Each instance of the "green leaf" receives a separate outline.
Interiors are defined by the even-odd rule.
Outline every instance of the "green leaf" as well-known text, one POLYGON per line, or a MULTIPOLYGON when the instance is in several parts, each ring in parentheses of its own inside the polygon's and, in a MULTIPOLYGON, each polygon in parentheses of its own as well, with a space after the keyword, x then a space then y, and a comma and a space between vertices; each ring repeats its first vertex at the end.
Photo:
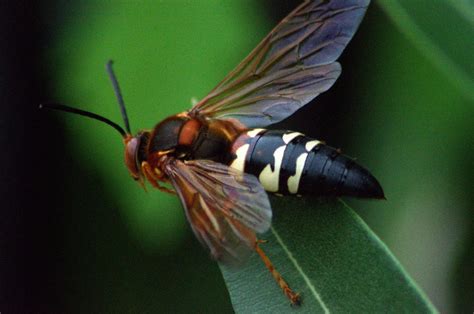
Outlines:
MULTIPOLYGON (((276 267, 292 288, 302 296, 302 306, 293 308, 298 312, 324 313, 337 312, 380 313, 389 310, 393 312, 432 313, 437 311, 423 293, 412 280, 381 240, 374 234, 358 215, 341 200, 334 202, 323 202, 316 199, 280 198, 272 198, 274 213, 273 225, 270 231, 260 238, 269 241, 261 245, 276 267)), ((220 266, 229 290, 234 309, 238 313, 273 313, 288 312, 292 307, 256 253, 242 269, 232 269, 220 266)))
POLYGON ((467 97, 474 101, 474 65, 472 61, 472 53, 474 46, 474 6, 467 1, 453 0, 438 1, 422 0, 415 1, 407 0, 379 0, 377 3, 392 20, 394 24, 398 27, 421 53, 432 62, 432 64, 450 78, 450 82, 460 90, 467 97))

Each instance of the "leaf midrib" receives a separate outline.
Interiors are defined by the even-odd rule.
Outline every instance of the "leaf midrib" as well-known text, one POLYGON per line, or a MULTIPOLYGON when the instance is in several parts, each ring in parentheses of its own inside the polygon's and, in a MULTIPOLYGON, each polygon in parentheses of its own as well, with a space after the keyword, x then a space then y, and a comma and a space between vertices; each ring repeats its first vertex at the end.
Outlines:
POLYGON ((305 282, 314 297, 321 306, 324 311, 324 313, 329 314, 330 312, 326 305, 322 299, 315 286, 311 282, 309 278, 303 270, 296 259, 288 248, 285 244, 283 240, 275 229, 271 226, 271 231, 275 237, 278 243, 282 248, 288 258, 294 266, 305 282))

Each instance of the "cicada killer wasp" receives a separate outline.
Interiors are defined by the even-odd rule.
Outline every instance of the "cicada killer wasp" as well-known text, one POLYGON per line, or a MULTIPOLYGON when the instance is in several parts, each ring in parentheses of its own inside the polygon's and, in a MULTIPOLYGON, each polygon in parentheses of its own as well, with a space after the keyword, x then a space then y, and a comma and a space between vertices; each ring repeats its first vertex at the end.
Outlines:
POLYGON ((150 130, 144 130, 132 135, 119 87, 110 61, 107 66, 121 110, 126 130, 115 123, 99 115, 62 105, 50 104, 42 106, 78 114, 105 122, 121 133, 125 147, 125 163, 132 177, 143 185, 147 182, 159 190, 177 195, 181 201, 187 218, 196 237, 207 248, 214 259, 225 264, 240 264, 253 250, 258 253, 292 304, 300 303, 300 296, 291 290, 261 249, 256 234, 264 233, 270 228, 272 211, 267 192, 291 195, 350 196, 369 198, 384 198, 383 191, 376 179, 365 169, 337 150, 297 132, 282 130, 268 130, 263 128, 282 120, 331 87, 341 73, 341 66, 336 60, 353 36, 365 13, 370 0, 305 1, 278 24, 249 55, 204 98, 189 110, 167 118, 150 130))

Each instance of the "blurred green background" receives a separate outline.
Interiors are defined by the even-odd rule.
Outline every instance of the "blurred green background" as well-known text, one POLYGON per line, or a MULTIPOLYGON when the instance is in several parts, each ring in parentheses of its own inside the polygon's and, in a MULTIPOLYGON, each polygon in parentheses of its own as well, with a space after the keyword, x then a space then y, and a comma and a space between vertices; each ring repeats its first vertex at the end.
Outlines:
MULTIPOLYGON (((145 192, 130 178, 123 164, 123 146, 117 133, 108 126, 74 116, 35 112, 39 101, 58 101, 98 113, 120 123, 120 113, 103 65, 110 58, 115 59, 115 70, 122 88, 133 132, 152 127, 163 118, 189 108, 193 97, 201 98, 239 62, 277 22, 298 5, 300 1, 189 0, 149 1, 92 1, 50 1, 32 6, 19 4, 6 8, 7 21, 27 23, 12 40, 31 59, 10 55, 19 66, 10 80, 27 80, 28 84, 13 89, 25 99, 15 107, 7 107, 12 114, 5 123, 6 131, 17 128, 16 119, 30 123, 15 143, 29 143, 28 156, 22 155, 14 161, 31 161, 30 155, 40 156, 40 164, 18 172, 26 177, 33 171, 33 179, 15 183, 11 202, 6 202, 9 209, 22 208, 21 214, 5 212, 4 280, 0 292, 5 308, 14 313, 26 311, 79 313, 84 312, 231 312, 232 308, 217 265, 211 261, 191 233, 177 198, 154 191, 145 192), (32 190, 39 186, 38 198, 25 199, 23 185, 32 190), (21 38, 30 38, 31 45, 21 42, 21 38)), ((277 127, 298 130, 338 147, 371 170, 384 187, 388 201, 347 200, 388 246, 442 313, 472 312, 474 296, 473 246, 474 114, 474 5, 468 1, 385 1, 373 1, 357 34, 341 58, 344 73, 333 88, 277 127)), ((25 146, 9 146, 19 156, 25 146)))

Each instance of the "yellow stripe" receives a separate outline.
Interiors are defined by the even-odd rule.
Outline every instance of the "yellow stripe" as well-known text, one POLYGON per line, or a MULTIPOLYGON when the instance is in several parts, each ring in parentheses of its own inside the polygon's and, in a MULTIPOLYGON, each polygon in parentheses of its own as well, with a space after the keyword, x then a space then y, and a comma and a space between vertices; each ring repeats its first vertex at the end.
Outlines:
POLYGON ((245 166, 245 161, 250 145, 251 144, 245 144, 241 146, 236 150, 236 156, 237 156, 233 161, 230 166, 231 167, 242 172, 244 172, 245 166))
POLYGON ((283 158, 286 147, 286 144, 277 148, 273 154, 275 162, 274 163, 274 170, 273 172, 269 163, 262 171, 259 176, 259 180, 266 190, 270 192, 278 192, 280 172, 283 158))
POLYGON ((305 164, 308 155, 307 153, 303 153, 297 158, 296 163, 296 170, 295 175, 289 177, 287 183, 288 187, 288 191, 293 194, 296 194, 298 190, 300 181, 305 164))

